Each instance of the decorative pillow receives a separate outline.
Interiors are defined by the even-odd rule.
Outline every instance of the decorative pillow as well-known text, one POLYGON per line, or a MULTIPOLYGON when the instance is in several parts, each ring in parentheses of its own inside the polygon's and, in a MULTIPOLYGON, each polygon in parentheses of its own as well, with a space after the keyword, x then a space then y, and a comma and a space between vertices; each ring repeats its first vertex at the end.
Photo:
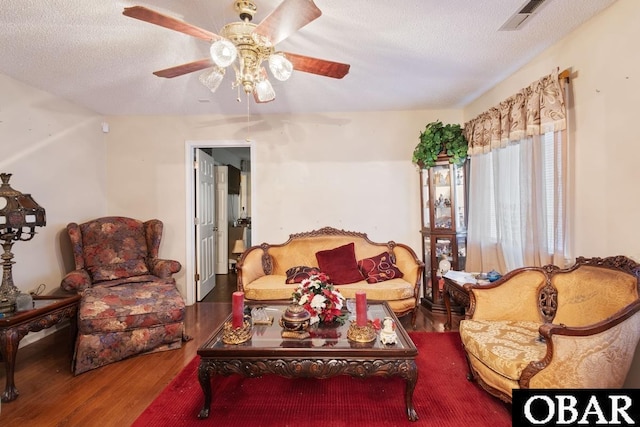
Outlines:
POLYGON ((312 275, 320 273, 320 270, 316 267, 300 266, 296 266, 291 268, 286 271, 286 284, 293 284, 302 282, 302 280, 307 279, 312 275))
POLYGON ((355 256, 354 243, 351 243, 329 250, 320 251, 316 252, 316 257, 320 271, 328 275, 332 282, 336 285, 354 283, 365 279, 358 268, 357 261, 355 256))
POLYGON ((391 254, 387 252, 382 253, 373 257, 363 259, 358 261, 358 267, 366 279, 368 283, 376 283, 381 282, 395 278, 402 278, 403 274, 397 267, 395 264, 395 257, 391 254))
POLYGON ((149 271, 144 261, 145 260, 130 260, 128 261, 98 266, 88 267, 89 272, 91 275, 93 282, 105 281, 149 274, 149 271))

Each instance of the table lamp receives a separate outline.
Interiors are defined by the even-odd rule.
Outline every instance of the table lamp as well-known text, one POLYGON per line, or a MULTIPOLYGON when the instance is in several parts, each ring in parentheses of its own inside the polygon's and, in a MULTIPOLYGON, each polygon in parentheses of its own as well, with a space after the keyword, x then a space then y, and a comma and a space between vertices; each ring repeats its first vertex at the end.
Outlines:
POLYGON ((35 227, 41 227, 46 225, 45 209, 37 204, 30 194, 24 194, 11 188, 9 181, 12 174, 0 173, 0 178, 2 182, 0 186, 0 238, 4 252, 0 257, 2 261, 3 274, 0 289, 0 313, 14 312, 16 297, 21 293, 13 282, 12 273, 13 255, 11 249, 15 241, 30 241, 36 233, 35 227))
POLYGON ((244 243, 244 241, 240 239, 236 240, 235 239, 234 245, 232 249, 232 253, 239 256, 246 250, 244 243))
POLYGON ((243 239, 239 239, 234 241, 234 244, 232 250, 232 254, 236 256, 236 265, 242 254, 246 249, 243 239))

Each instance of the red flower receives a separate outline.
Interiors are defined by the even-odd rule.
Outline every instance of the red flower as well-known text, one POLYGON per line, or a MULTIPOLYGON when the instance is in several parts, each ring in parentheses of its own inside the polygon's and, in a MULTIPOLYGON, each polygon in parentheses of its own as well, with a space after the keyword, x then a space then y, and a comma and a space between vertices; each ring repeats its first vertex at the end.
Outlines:
POLYGON ((379 330, 381 329, 381 321, 378 317, 371 322, 374 329, 379 330))

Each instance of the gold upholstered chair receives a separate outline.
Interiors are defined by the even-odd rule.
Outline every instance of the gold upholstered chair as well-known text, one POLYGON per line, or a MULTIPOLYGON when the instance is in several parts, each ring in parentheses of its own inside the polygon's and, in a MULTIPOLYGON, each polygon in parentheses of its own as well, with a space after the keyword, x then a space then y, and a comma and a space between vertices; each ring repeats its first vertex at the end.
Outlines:
POLYGON ((542 267, 528 267, 515 270, 490 285, 464 285, 470 296, 470 308, 465 319, 460 323, 460 334, 470 367, 469 379, 475 379, 487 391, 505 401, 511 402, 513 388, 622 388, 629 370, 640 335, 640 310, 639 287, 640 265, 623 256, 603 258, 578 258, 572 267, 563 269, 550 265, 542 267))

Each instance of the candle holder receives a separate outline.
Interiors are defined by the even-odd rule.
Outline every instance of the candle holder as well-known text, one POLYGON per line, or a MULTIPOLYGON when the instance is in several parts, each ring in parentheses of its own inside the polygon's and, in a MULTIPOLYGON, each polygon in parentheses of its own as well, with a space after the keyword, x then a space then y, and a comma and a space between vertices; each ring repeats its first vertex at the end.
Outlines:
POLYGON ((245 318, 241 327, 234 329, 231 321, 224 322, 222 340, 225 344, 235 344, 235 345, 243 343, 251 339, 251 333, 252 329, 251 322, 245 318))
POLYGON ((359 326, 355 323, 351 323, 347 333, 347 337, 349 340, 361 343, 366 343, 374 341, 376 338, 376 332, 370 321, 364 326, 359 326))

